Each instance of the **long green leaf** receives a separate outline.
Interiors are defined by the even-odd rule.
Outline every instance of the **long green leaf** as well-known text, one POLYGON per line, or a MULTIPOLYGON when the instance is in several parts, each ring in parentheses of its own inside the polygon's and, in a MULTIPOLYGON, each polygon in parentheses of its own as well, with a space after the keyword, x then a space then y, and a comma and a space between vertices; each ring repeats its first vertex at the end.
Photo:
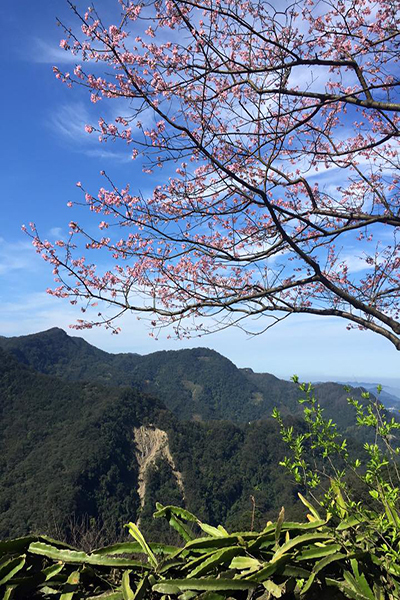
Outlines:
POLYGON ((232 547, 223 549, 215 552, 207 558, 202 560, 196 567, 188 572, 188 576, 194 578, 203 575, 209 571, 213 569, 214 566, 220 566, 226 563, 231 561, 234 557, 243 552, 243 548, 237 547, 232 547))
POLYGON ((153 513, 153 517, 156 518, 164 517, 168 516, 168 513, 173 514, 188 521, 193 522, 199 522, 196 516, 185 509, 172 505, 164 506, 159 503, 156 503, 157 511, 153 513))
POLYGON ((64 567, 64 563, 60 562, 58 563, 50 566, 42 570, 42 573, 45 579, 45 581, 48 581, 60 573, 64 567))
POLYGON ((199 520, 192 513, 182 508, 170 505, 165 507, 158 503, 156 505, 158 510, 152 516, 156 518, 165 517, 168 521, 170 526, 174 528, 185 541, 189 541, 195 538, 194 534, 186 525, 182 520, 183 519, 190 522, 196 522, 199 520))
POLYGON ((29 547, 29 552, 47 557, 57 561, 61 561, 66 563, 79 564, 88 564, 100 566, 119 567, 135 567, 143 569, 148 569, 148 566, 138 561, 125 558, 116 558, 109 556, 91 554, 89 555, 83 552, 69 550, 59 549, 47 544, 39 542, 34 542, 29 547))
POLYGON ((317 562, 313 567, 312 572, 304 586, 301 591, 302 595, 306 593, 309 589, 314 581, 314 580, 318 573, 322 571, 327 565, 333 562, 341 560, 347 557, 342 553, 337 553, 326 557, 317 562))
POLYGON ((153 591, 161 593, 172 593, 164 590, 166 590, 165 586, 169 586, 180 591, 194 590, 199 591, 225 591, 246 590, 253 589, 257 584, 250 581, 231 579, 213 579, 209 578, 199 579, 194 579, 188 578, 186 579, 172 579, 167 582, 158 583, 152 586, 153 591))
POLYGON ((323 540, 333 540, 334 539, 331 534, 325 533, 308 533, 296 537, 291 539, 280 547, 275 553, 271 560, 272 563, 278 560, 286 553, 298 546, 307 543, 323 540))
POLYGON ((261 562, 255 558, 250 557, 246 556, 240 556, 233 558, 229 566, 229 567, 233 569, 243 570, 248 569, 259 569, 263 566, 261 562))
POLYGON ((375 596, 368 583, 363 573, 360 573, 359 566, 357 559, 353 558, 350 562, 358 588, 358 590, 371 600, 375 600, 375 596))
POLYGON ((108 591, 104 593, 99 595, 87 597, 85 600, 123 600, 123 596, 122 591, 108 591))
POLYGON ((140 531, 136 524, 130 522, 127 526, 130 533, 142 547, 145 553, 147 554, 149 562, 151 563, 154 568, 157 568, 158 562, 153 552, 152 552, 143 535, 140 531))
POLYGON ((16 557, 6 561, 1 565, 0 570, 0 585, 3 585, 9 581, 16 573, 22 569, 25 564, 26 559, 26 555, 22 555, 17 557, 16 557))
POLYGON ((4 593, 2 600, 11 600, 14 594, 14 593, 16 586, 11 585, 7 587, 4 593))
POLYGON ((341 531, 357 526, 361 524, 361 521, 359 516, 351 516, 345 520, 342 521, 336 528, 337 531, 341 531))
MULTIPOLYGON (((93 554, 100 555, 129 554, 136 554, 145 552, 139 542, 123 542, 99 548, 93 551, 93 554)), ((162 554, 169 555, 181 550, 179 547, 158 543, 151 543, 147 543, 154 554, 162 554)))
POLYGON ((262 569, 255 573, 249 575, 245 573, 244 579, 250 581, 258 582, 262 583, 268 579, 277 571, 289 560, 289 556, 283 556, 279 559, 272 563, 270 562, 265 565, 262 569))
POLYGON ((138 585, 134 596, 134 600, 144 600, 145 597, 150 586, 149 579, 148 575, 141 580, 141 581, 138 585))
POLYGON ((121 587, 124 600, 133 600, 134 598, 134 592, 131 587, 130 584, 130 576, 131 570, 125 570, 122 576, 122 578, 121 587))
POLYGON ((316 520, 321 520, 321 518, 319 514, 312 504, 300 493, 298 493, 298 496, 301 502, 308 508, 310 512, 316 520))
POLYGON ((37 536, 26 536, 3 541, 0 541, 0 556, 8 554, 20 554, 26 552, 28 548, 31 543, 40 541, 46 543, 48 543, 56 547, 63 548, 74 549, 73 547, 65 543, 54 540, 48 536, 40 535, 41 536, 35 535, 37 536))
POLYGON ((279 548, 279 540, 282 527, 282 525, 284 521, 285 512, 284 507, 282 507, 277 520, 275 530, 275 548, 279 548))
POLYGON ((204 537, 193 540, 188 542, 185 546, 185 550, 208 550, 217 549, 229 546, 232 546, 236 544, 245 546, 245 540, 240 541, 240 535, 236 534, 230 534, 232 535, 216 538, 204 537))
POLYGON ((318 558, 322 558, 338 552, 343 548, 340 544, 329 544, 325 546, 313 546, 310 548, 303 551, 296 556, 296 560, 308 560, 318 558))
POLYGON ((228 537, 229 535, 226 530, 220 529, 201 522, 199 520, 198 524, 201 529, 206 533, 212 537, 219 538, 224 537, 228 537))

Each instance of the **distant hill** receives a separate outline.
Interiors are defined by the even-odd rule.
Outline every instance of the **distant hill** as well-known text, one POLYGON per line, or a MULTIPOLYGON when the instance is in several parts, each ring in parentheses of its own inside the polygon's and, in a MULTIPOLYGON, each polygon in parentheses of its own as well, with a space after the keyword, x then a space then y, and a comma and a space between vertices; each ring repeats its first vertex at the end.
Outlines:
MULTIPOLYGON (((0 537, 22 535, 35 530, 51 532, 53 523, 68 536, 69 520, 85 518, 103 523, 112 537, 126 520, 139 520, 143 530, 158 539, 163 538, 163 525, 151 519, 156 501, 183 505, 211 524, 225 523, 230 528, 249 528, 251 519, 251 496, 256 501, 255 526, 261 528, 267 519, 276 517, 283 504, 289 517, 301 516, 303 509, 297 501, 297 489, 278 465, 287 452, 276 423, 270 416, 274 406, 278 407, 289 424, 299 431, 305 429, 297 386, 267 373, 255 373, 250 369, 241 369, 215 351, 205 348, 154 353, 146 356, 135 354, 111 354, 95 348, 79 337, 72 337, 56 328, 37 334, 12 338, 0 337, 0 537)), ((334 382, 316 385, 316 392, 327 416, 333 419, 344 433, 357 437, 353 410, 348 406, 343 386, 334 382)), ((352 390, 359 398, 361 390, 352 390)))
MULTIPOLYGON (((162 539, 164 525, 151 519, 156 501, 185 505, 211 523, 223 522, 234 528, 248 527, 251 519, 251 494, 256 498, 256 524, 262 526, 268 517, 275 517, 284 503, 289 516, 303 511, 296 502, 296 488, 290 482, 282 469, 275 468, 286 452, 276 423, 271 420, 244 426, 221 421, 202 423, 180 421, 157 400, 131 388, 105 386, 94 382, 73 382, 35 372, 32 368, 19 362, 11 355, 0 349, 0 538, 17 536, 36 531, 68 535, 71 524, 84 518, 105 524, 110 537, 121 531, 123 522, 140 520, 141 526, 148 535, 162 539)), ((294 426, 302 428, 301 421, 293 420, 294 426)))
MULTIPOLYGON (((400 411, 400 389, 393 388, 389 386, 382 385, 382 390, 379 395, 379 399, 384 406, 389 410, 394 411, 400 411)), ((343 385, 350 385, 354 387, 359 387, 364 389, 374 395, 377 395, 377 391, 378 383, 362 382, 344 382, 343 385)))
MULTIPOLYGON (((56 376, 69 381, 91 381, 114 386, 130 386, 157 397, 181 420, 229 420, 240 423, 269 418, 274 407, 278 406, 284 414, 300 415, 302 411, 297 402, 299 394, 296 384, 281 380, 267 373, 255 373, 250 369, 239 369, 229 360, 213 350, 201 348, 157 352, 144 356, 137 354, 111 354, 98 349, 78 337, 68 336, 62 329, 54 328, 41 333, 11 338, 0 338, 0 348, 11 353, 21 362, 42 373, 56 376)), ((326 415, 340 421, 339 425, 344 429, 354 424, 354 410, 348 407, 343 385, 332 383, 324 383, 315 385, 316 395, 326 410, 326 415)), ((354 392, 359 398, 360 390, 354 392)))

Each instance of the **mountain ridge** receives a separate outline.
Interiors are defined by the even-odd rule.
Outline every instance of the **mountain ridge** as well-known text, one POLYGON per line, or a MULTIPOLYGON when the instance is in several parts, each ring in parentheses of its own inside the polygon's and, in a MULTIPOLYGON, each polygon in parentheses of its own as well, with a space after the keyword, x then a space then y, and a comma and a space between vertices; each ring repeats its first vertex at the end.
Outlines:
MULTIPOLYGON (((62 329, 52 328, 44 332, 9 338, 0 338, 0 348, 11 353, 21 362, 42 373, 56 376, 69 381, 93 381, 106 385, 132 387, 158 398, 179 418, 185 420, 231 420, 244 423, 269 417, 277 404, 284 414, 302 414, 297 401, 299 393, 297 386, 292 382, 282 380, 269 373, 256 373, 250 368, 239 369, 234 363, 216 351, 208 348, 200 348, 158 351, 145 355, 134 353, 111 353, 98 349, 79 337, 70 336, 62 329)), ((340 418, 342 427, 352 419, 353 412, 346 402, 347 393, 342 385, 333 382, 316 384, 316 394, 324 408, 328 417, 337 417, 337 403, 341 405, 340 418)), ((355 390, 356 397, 360 397, 362 390, 355 390)))

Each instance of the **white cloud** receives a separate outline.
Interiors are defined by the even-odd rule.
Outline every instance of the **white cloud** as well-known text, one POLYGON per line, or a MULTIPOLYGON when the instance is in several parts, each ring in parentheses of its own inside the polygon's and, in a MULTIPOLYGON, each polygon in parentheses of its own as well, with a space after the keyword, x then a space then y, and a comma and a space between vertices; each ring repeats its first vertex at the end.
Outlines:
POLYGON ((63 231, 61 227, 52 227, 49 231, 49 235, 54 238, 61 239, 63 235, 63 231))
POLYGON ((86 108, 82 102, 77 102, 69 104, 65 104, 57 108, 50 117, 49 123, 55 132, 71 142, 78 143, 92 144, 96 141, 96 137, 94 137, 85 132, 85 125, 91 122, 91 118, 86 108))
POLYGON ((69 145, 72 150, 83 154, 90 157, 99 158, 106 160, 116 160, 120 162, 131 162, 131 152, 126 148, 125 152, 113 150, 117 146, 111 141, 105 142, 100 144, 97 133, 88 134, 85 130, 85 124, 96 124, 97 120, 94 114, 90 114, 83 102, 77 102, 69 104, 65 104, 59 107, 50 116, 48 124, 56 135, 62 137, 69 145))
POLYGON ((57 65, 56 66, 63 64, 77 64, 79 61, 79 57, 74 55, 69 51, 67 51, 58 46, 58 42, 48 42, 35 36, 32 43, 33 47, 29 55, 29 60, 36 63, 57 65))
POLYGON ((31 268, 36 254, 32 251, 32 246, 30 242, 19 242, 15 243, 9 242, 2 238, 0 238, 0 276, 10 276, 12 272, 23 270, 31 268))

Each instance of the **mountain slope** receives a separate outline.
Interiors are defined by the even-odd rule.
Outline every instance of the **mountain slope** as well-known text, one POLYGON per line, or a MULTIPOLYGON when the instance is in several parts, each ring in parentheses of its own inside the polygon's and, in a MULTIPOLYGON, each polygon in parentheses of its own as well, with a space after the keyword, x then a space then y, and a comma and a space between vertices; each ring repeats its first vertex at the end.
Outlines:
POLYGON ((162 407, 157 401, 146 397, 132 389, 118 389, 106 388, 93 383, 68 383, 52 377, 39 374, 20 364, 11 356, 0 350, 0 537, 23 534, 34 529, 48 528, 51 520, 60 523, 73 514, 87 514, 118 526, 137 511, 139 500, 136 492, 137 468, 133 443, 133 428, 154 417, 162 407))
MULTIPOLYGON (((116 533, 126 521, 139 519, 144 532, 160 540, 170 530, 151 518, 156 501, 183 505, 211 524, 225 523, 230 528, 249 528, 252 516, 252 496, 255 501, 255 527, 262 527, 267 519, 276 517, 283 504, 289 517, 300 516, 295 488, 278 465, 288 451, 281 440, 278 425, 269 416, 273 406, 278 405, 296 431, 304 428, 297 402, 298 392, 294 383, 282 381, 269 374, 255 374, 249 369, 240 369, 216 352, 202 348, 172 352, 159 352, 143 357, 133 354, 112 355, 92 347, 84 341, 54 330, 20 338, 0 338, 0 360, 0 537, 22 535, 33 530, 50 531, 52 522, 68 533, 68 518, 97 519, 116 533), (159 401, 131 387, 133 381, 154 392, 174 409, 175 415, 159 401), (33 365, 44 372, 33 371, 33 365), (215 420, 201 422, 210 416, 215 420), (231 417, 231 422, 220 417, 231 417)), ((343 388, 334 384, 322 384, 318 389, 327 414, 339 419, 343 430, 353 425, 343 388)))
POLYGON ((94 520, 106 524, 111 536, 120 531, 123 523, 140 519, 143 531, 160 539, 170 530, 158 521, 153 523, 152 516, 156 501, 179 504, 197 512, 204 520, 216 524, 222 521, 235 528, 248 526, 251 518, 251 494, 256 498, 256 522, 261 526, 267 518, 278 514, 281 504, 285 503, 289 515, 296 512, 294 489, 281 469, 277 474, 276 465, 285 452, 276 423, 270 420, 245 426, 224 422, 197 423, 180 421, 159 402, 132 389, 107 387, 91 382, 84 383, 63 381, 53 376, 41 374, 18 362, 15 357, 0 350, 0 538, 23 535, 33 531, 51 532, 54 526, 68 536, 69 521, 94 520))
MULTIPOLYGON (((301 414, 297 401, 299 393, 296 385, 267 374, 254 373, 251 369, 239 369, 229 360, 213 350, 202 348, 157 352, 144 356, 136 354, 111 354, 95 348, 80 338, 68 336, 63 330, 54 328, 42 333, 12 338, 0 338, 0 348, 12 353, 20 361, 43 373, 55 375, 70 381, 92 381, 109 385, 131 386, 157 397, 182 420, 229 420, 237 422, 249 422, 269 417, 275 405, 285 414, 301 414)), ((347 406, 346 393, 342 385, 330 383, 315 385, 316 395, 326 409, 327 416, 336 418, 339 411, 340 425, 345 428, 354 423, 354 411, 347 406)), ((355 395, 360 397, 360 390, 355 395)))

